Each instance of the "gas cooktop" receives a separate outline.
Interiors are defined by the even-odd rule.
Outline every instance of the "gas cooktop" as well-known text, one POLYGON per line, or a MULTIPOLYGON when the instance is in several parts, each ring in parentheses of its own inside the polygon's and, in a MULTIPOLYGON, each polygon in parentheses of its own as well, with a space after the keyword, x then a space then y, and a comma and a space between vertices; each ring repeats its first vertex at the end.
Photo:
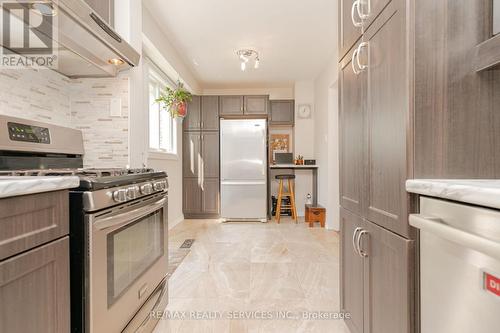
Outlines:
POLYGON ((0 176, 78 176, 80 179, 80 186, 78 190, 91 191, 131 184, 167 177, 166 172, 157 172, 153 169, 147 168, 130 169, 126 168, 64 168, 62 169, 39 169, 17 170, 12 170, 0 171, 0 176))

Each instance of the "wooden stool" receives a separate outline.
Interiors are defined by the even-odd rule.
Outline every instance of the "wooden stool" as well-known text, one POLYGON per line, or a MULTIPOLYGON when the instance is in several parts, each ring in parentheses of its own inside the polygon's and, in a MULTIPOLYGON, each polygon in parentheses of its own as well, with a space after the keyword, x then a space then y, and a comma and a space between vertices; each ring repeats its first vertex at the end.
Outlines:
POLYGON ((298 223, 294 192, 292 181, 296 176, 292 174, 286 174, 284 175, 277 175, 275 178, 279 180, 279 191, 277 201, 276 215, 276 219, 277 223, 280 223, 281 213, 282 208, 291 208, 292 217, 295 221, 295 223, 298 223), (283 205, 282 203, 283 197, 287 196, 290 198, 290 205, 283 205), (288 180, 288 192, 284 192, 284 180, 288 180))
POLYGON ((313 227, 314 223, 315 222, 319 222, 321 226, 321 227, 325 228, 326 213, 326 209, 320 205, 316 206, 311 205, 306 203, 305 208, 305 223, 309 223, 309 227, 313 227))

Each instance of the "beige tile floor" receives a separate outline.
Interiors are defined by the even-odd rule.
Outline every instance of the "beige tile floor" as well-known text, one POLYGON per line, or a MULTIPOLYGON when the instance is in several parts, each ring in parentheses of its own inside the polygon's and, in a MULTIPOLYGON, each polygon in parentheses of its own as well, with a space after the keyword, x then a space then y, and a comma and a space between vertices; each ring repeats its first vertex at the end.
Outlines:
POLYGON ((169 237, 169 247, 178 248, 186 238, 196 239, 191 251, 169 279, 169 304, 165 312, 165 316, 156 327, 155 333, 180 332, 196 333, 249 332, 295 332, 348 333, 342 321, 337 319, 315 320, 303 317, 303 313, 310 315, 325 313, 333 315, 339 311, 339 238, 337 233, 316 227, 309 229, 305 223, 295 224, 285 218, 279 225, 274 222, 266 223, 221 223, 216 220, 185 220, 171 230, 169 237), (278 318, 279 314, 288 318, 278 318), (201 320, 193 317, 201 315, 201 320), (176 318, 165 319, 169 316, 176 318))

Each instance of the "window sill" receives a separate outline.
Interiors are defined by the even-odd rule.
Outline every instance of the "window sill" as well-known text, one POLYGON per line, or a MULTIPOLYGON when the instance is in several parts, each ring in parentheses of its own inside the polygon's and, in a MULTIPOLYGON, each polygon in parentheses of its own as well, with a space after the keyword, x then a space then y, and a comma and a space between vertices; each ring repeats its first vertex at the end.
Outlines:
POLYGON ((178 154, 173 153, 169 153, 155 150, 150 150, 148 156, 149 159, 156 160, 179 160, 179 158, 178 154))

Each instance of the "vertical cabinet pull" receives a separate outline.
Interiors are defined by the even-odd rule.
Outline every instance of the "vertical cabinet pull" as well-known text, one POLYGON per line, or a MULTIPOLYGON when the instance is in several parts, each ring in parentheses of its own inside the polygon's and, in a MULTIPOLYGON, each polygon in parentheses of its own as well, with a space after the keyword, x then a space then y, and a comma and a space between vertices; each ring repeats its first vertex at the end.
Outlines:
POLYGON ((357 235, 362 229, 361 227, 357 227, 354 231, 353 233, 352 242, 353 248, 356 254, 360 255, 357 249, 357 247, 356 243, 357 235))
POLYGON ((359 2, 360 3, 356 6, 357 8, 358 16, 363 20, 367 20, 369 17, 371 13, 371 0, 366 0, 367 8, 367 14, 363 13, 362 9, 362 5, 361 1, 363 0, 358 0, 359 2))
POLYGON ((351 64, 354 74, 357 75, 364 71, 368 68, 368 64, 362 64, 359 58, 361 52, 364 48, 368 48, 370 43, 366 42, 362 42, 354 51, 351 60, 351 64))
POLYGON ((357 49, 355 50, 354 51, 351 59, 351 63, 352 69, 355 75, 359 75, 360 73, 360 71, 356 69, 357 59, 358 54, 359 50, 357 49))
POLYGON ((363 25, 362 21, 357 21, 355 18, 356 11, 358 14, 358 16, 362 17, 359 15, 360 11, 360 0, 356 0, 355 2, 354 0, 351 10, 351 17, 353 25, 358 28, 362 27, 363 25))
POLYGON ((365 64, 361 64, 360 59, 359 61, 359 56, 361 52, 364 48, 368 48, 369 46, 368 42, 363 42, 358 46, 357 51, 358 51, 357 54, 356 60, 358 67, 361 72, 366 70, 368 67, 369 66, 365 64))
POLYGON ((361 230, 358 234, 356 240, 356 248, 359 255, 359 256, 363 258, 368 257, 368 253, 361 248, 362 244, 362 240, 364 235, 369 235, 369 232, 365 230, 361 230))

